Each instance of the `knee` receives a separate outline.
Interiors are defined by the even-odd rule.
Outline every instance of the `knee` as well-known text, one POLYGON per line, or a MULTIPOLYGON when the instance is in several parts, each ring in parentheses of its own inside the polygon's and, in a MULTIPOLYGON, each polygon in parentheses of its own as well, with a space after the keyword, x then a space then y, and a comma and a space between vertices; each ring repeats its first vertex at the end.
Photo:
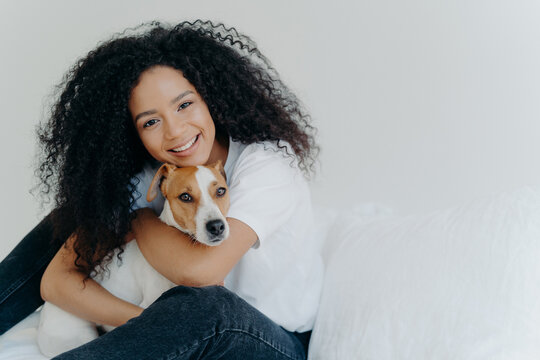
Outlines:
POLYGON ((225 308, 242 306, 244 301, 231 291, 222 286, 193 287, 183 286, 176 286, 163 294, 156 302, 166 302, 168 305, 178 309, 189 308, 194 311, 198 309, 208 311, 225 308))
POLYGON ((184 319, 188 318, 193 319, 200 318, 214 323, 221 322, 227 322, 248 313, 251 306, 235 294, 222 286, 213 286, 197 288, 196 287, 178 286, 163 294, 148 310, 155 308, 160 308, 162 312, 166 312, 171 319, 184 319))

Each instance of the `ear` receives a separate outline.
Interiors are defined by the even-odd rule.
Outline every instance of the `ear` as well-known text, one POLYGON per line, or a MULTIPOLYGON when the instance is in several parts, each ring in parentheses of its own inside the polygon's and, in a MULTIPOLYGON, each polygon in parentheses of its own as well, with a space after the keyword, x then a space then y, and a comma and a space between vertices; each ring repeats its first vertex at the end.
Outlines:
MULTIPOLYGON (((147 193, 147 197, 146 198, 148 202, 152 201, 156 198, 157 194, 158 188, 161 188, 163 193, 164 189, 161 185, 173 171, 177 168, 175 165, 167 164, 163 164, 158 170, 154 176, 147 193)), ((163 195, 166 196, 165 192, 163 195)))
POLYGON ((215 169, 226 179, 226 174, 222 163, 221 160, 217 160, 217 161, 209 165, 208 166, 215 169))

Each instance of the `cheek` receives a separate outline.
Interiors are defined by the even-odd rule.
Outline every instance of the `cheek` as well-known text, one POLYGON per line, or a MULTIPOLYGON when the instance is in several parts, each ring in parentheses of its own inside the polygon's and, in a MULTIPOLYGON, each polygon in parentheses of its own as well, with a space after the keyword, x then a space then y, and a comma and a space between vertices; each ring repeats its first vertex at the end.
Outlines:
POLYGON ((157 134, 153 134, 145 133, 141 134, 139 131, 139 137, 142 143, 145 148, 151 155, 155 157, 159 155, 159 151, 161 150, 161 142, 157 134))
POLYGON ((210 118, 209 117, 208 123, 209 123, 208 127, 210 132, 211 132, 214 137, 215 135, 215 125, 212 119, 210 118))
POLYGON ((208 111, 201 111, 200 113, 199 122, 208 134, 215 134, 215 125, 208 111))

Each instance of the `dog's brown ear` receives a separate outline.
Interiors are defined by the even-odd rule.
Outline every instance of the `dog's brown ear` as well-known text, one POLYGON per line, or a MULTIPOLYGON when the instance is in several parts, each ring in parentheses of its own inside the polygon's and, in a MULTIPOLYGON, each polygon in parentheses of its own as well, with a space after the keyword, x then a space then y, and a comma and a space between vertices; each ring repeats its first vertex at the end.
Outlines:
POLYGON ((152 201, 156 198, 158 189, 159 187, 163 194, 166 197, 165 190, 166 187, 160 185, 165 183, 167 178, 172 171, 176 170, 176 166, 171 164, 163 164, 158 170, 154 176, 147 193, 147 197, 146 198, 148 202, 152 201))
POLYGON ((221 160, 217 160, 217 161, 209 165, 208 166, 215 169, 226 179, 226 175, 223 164, 222 164, 221 160))

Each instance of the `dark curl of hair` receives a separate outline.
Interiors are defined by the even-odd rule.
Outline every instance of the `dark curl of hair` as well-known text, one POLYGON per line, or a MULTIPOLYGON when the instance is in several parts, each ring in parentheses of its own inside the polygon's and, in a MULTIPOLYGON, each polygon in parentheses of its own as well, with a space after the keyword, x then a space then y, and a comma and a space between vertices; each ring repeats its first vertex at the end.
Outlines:
POLYGON ((154 22, 129 30, 100 45, 77 63, 66 75, 60 88, 62 92, 52 109, 51 118, 38 129, 42 150, 42 160, 37 171, 44 195, 54 192, 57 211, 53 218, 57 238, 66 239, 70 234, 75 233, 74 249, 77 255, 76 266, 89 277, 94 269, 103 269, 112 256, 112 251, 122 245, 133 218, 132 207, 135 201, 136 177, 146 163, 153 160, 140 143, 128 109, 128 99, 142 72, 156 65, 170 66, 181 71, 186 79, 196 88, 206 103, 216 127, 216 133, 246 144, 265 141, 276 141, 282 150, 297 161, 301 169, 308 175, 312 172, 318 150, 309 117, 297 99, 280 80, 278 75, 250 38, 220 24, 199 20, 170 27, 154 22), (288 153, 282 141, 288 142, 295 154, 288 153))

